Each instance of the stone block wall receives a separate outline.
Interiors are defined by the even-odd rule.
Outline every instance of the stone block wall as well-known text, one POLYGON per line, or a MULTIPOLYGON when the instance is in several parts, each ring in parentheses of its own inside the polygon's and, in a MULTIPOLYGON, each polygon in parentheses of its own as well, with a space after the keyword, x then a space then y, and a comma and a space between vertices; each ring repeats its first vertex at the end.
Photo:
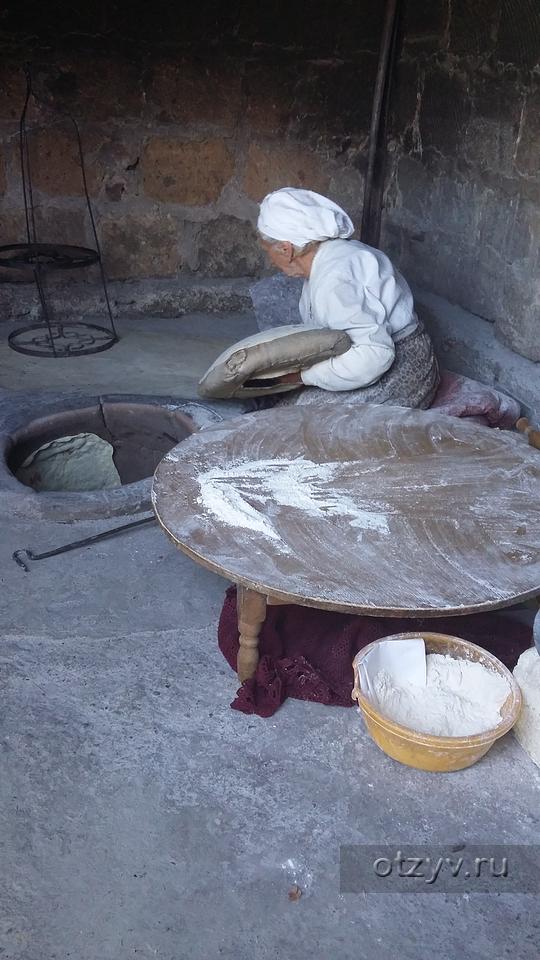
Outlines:
POLYGON ((24 99, 23 61, 31 59, 39 106, 32 106, 29 125, 32 129, 30 149, 40 240, 93 244, 72 127, 61 117, 70 112, 80 124, 88 183, 108 276, 113 280, 216 278, 260 275, 266 267, 254 230, 258 202, 266 192, 283 185, 304 186, 329 193, 358 216, 361 209, 365 157, 382 10, 359 22, 357 4, 342 2, 340 18, 333 18, 328 4, 317 0, 307 13, 301 4, 250 5, 202 4, 189 10, 169 4, 112 6, 106 24, 75 6, 60 28, 36 5, 39 26, 26 24, 24 9, 14 10, 4 23, 4 56, 0 74, 0 190, 3 194, 0 243, 24 240, 17 123, 24 99))
MULTIPOLYGON (((289 183, 328 193, 360 221, 370 116, 384 5, 365 0, 244 2, 213 0, 197 5, 176 5, 163 0, 95 5, 7 1, 0 26, 0 145, 1 243, 24 239, 17 147, 17 121, 24 97, 23 62, 31 59, 41 107, 32 109, 31 159, 35 173, 38 227, 42 239, 92 244, 71 128, 56 119, 68 110, 80 121, 89 187, 109 278, 117 281, 187 284, 198 278, 236 278, 260 275, 266 268, 253 231, 258 201, 269 190, 289 183)), ((412 281, 491 322, 493 334, 523 356, 540 361, 540 163, 540 7, 535 0, 405 0, 400 55, 391 110, 382 244, 412 281)))
POLYGON ((534 0, 436 0, 408 4, 391 121, 383 244, 399 263, 404 273, 421 286, 494 323, 496 337, 527 358, 540 361, 540 6, 534 0))

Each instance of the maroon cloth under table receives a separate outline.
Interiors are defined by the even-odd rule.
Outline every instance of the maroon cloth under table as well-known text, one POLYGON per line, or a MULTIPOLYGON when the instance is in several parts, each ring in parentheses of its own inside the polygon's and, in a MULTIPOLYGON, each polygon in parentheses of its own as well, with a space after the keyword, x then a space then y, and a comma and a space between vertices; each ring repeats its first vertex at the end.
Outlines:
MULTIPOLYGON (((358 651, 372 641, 400 632, 426 630, 454 635, 475 643, 491 652, 512 669, 522 652, 532 645, 532 632, 529 626, 496 612, 457 617, 426 619, 379 618, 344 614, 292 605, 269 607, 260 638, 260 659, 255 677, 243 683, 231 705, 233 709, 265 717, 272 716, 287 697, 338 706, 352 706, 351 694, 353 685, 352 661, 358 651)), ((218 639, 220 650, 235 671, 239 644, 235 586, 227 590, 218 628, 218 639)))

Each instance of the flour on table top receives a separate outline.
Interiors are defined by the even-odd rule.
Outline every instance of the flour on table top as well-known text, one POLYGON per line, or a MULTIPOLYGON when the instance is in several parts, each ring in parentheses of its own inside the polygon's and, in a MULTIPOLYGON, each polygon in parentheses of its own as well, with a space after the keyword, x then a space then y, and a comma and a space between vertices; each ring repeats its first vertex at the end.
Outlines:
POLYGON ((485 667, 482 663, 439 654, 430 654, 426 656, 427 680, 425 685, 408 684, 403 686, 385 670, 380 670, 375 676, 373 683, 378 709, 396 722, 413 730, 439 736, 465 736, 477 734, 496 727, 501 719, 500 710, 510 692, 509 684, 503 676, 485 667))
POLYGON ((389 534, 388 520, 382 511, 364 508, 338 489, 329 487, 339 469, 348 466, 341 462, 318 464, 303 458, 292 460, 271 459, 245 462, 226 468, 214 467, 198 475, 200 491, 198 502, 208 514, 212 514, 225 524, 255 531, 275 541, 281 541, 281 537, 267 517, 267 508, 272 504, 287 507, 318 518, 339 517, 347 519, 353 528, 389 534))

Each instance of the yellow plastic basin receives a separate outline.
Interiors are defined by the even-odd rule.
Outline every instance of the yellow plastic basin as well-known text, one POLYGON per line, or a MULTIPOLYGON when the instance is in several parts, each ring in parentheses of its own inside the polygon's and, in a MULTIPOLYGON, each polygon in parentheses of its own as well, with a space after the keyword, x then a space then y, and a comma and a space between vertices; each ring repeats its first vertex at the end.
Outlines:
POLYGON ((381 640, 369 644, 358 653, 353 661, 354 679, 353 699, 357 700, 369 732, 375 742, 387 755, 402 763, 422 770, 438 772, 450 772, 471 766, 486 754, 495 741, 508 732, 514 725, 520 713, 522 700, 520 688, 511 673, 498 658, 474 644, 450 635, 419 631, 399 634, 380 639, 393 640, 423 637, 427 653, 447 654, 453 657, 481 662, 483 666, 504 676, 509 685, 509 694, 501 710, 501 721, 496 727, 475 735, 459 737, 438 736, 416 731, 397 723, 379 711, 360 689, 358 664, 381 640))

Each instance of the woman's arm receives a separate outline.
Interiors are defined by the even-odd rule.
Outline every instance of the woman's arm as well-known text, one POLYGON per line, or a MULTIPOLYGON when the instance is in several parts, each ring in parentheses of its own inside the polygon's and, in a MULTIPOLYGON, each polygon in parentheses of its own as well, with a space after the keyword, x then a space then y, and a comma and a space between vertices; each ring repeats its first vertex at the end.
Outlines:
POLYGON ((367 386, 376 381, 391 367, 395 356, 394 342, 387 328, 386 312, 381 300, 366 287, 359 288, 356 283, 343 281, 332 286, 325 285, 325 289, 318 294, 315 306, 317 313, 329 327, 346 331, 354 345, 339 357, 318 363, 303 371, 301 377, 304 384, 332 391, 352 390, 367 386))

